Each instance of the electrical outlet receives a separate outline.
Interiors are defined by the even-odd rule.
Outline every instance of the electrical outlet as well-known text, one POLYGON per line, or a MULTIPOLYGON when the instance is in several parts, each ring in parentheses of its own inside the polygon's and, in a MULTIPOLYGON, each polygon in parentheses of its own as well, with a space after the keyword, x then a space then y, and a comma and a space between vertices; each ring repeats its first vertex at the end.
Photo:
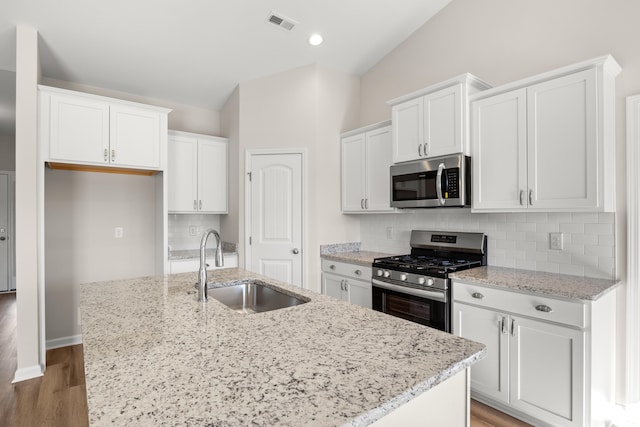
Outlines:
POLYGON ((563 234, 560 232, 550 232, 549 235, 549 248, 553 250, 562 250, 563 248, 563 234))
POLYGON ((192 236, 196 236, 197 232, 197 227, 195 225, 191 225, 190 227, 189 225, 189 234, 192 236))
POLYGON ((115 227, 115 238, 123 238, 124 231, 123 227, 115 227))
POLYGON ((393 239, 394 237, 394 228, 392 227, 387 227, 386 229, 386 233, 387 239, 393 239))

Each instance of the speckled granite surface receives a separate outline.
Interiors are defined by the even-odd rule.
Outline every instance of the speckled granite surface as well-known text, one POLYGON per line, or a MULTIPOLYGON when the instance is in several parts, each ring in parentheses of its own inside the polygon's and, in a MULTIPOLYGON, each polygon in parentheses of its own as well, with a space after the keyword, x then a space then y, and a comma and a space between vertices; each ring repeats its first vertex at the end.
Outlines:
POLYGON ((620 282, 615 280, 598 279, 567 275, 489 266, 470 269, 452 274, 450 278, 475 282, 525 292, 533 292, 546 295, 581 300, 596 300, 608 292, 616 288, 620 282))
MULTIPOLYGON (((205 305, 198 303, 195 289, 196 273, 86 284, 81 286, 81 308, 87 395, 91 426, 126 425, 306 426, 367 425, 482 358, 486 351, 483 345, 413 323, 265 278, 266 282, 310 298, 310 302, 295 307, 248 315, 234 312, 212 298, 205 305)), ((236 268, 209 272, 210 281, 227 284, 258 275, 236 268)))
MULTIPOLYGON (((199 259, 200 253, 198 249, 193 250, 177 250, 171 251, 168 258, 170 261, 192 259, 199 259)), ((207 257, 213 258, 215 255, 215 248, 207 248, 206 251, 207 257)), ((232 254, 237 254, 233 251, 227 250, 223 248, 223 255, 232 254)))
POLYGON ((374 258, 376 258, 392 256, 393 254, 365 251, 357 251, 353 252, 339 252, 326 254, 322 254, 320 258, 332 260, 340 262, 345 262, 353 264, 361 265, 370 267, 373 262, 374 258))
POLYGON ((361 250, 361 242, 351 242, 347 243, 340 243, 336 244, 320 245, 320 251, 321 255, 330 254, 334 254, 342 252, 357 252, 361 250))

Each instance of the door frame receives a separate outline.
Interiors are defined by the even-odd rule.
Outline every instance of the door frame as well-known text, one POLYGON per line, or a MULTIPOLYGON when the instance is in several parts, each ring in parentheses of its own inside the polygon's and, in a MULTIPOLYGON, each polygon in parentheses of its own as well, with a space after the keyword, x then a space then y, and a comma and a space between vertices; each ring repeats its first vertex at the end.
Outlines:
POLYGON ((627 405, 633 405, 635 410, 640 412, 640 314, 637 310, 640 306, 640 263, 637 259, 640 255, 640 198, 638 194, 638 185, 640 181, 640 173, 637 168, 640 163, 640 114, 640 95, 627 97, 626 109, 627 115, 626 167, 627 171, 627 254, 626 300, 625 371, 626 384, 622 385, 626 394, 623 402, 617 402, 627 405))
POLYGON ((9 290, 17 291, 16 280, 15 257, 15 237, 16 239, 15 230, 15 171, 10 171, 0 170, 0 174, 7 175, 9 187, 8 188, 8 219, 9 231, 8 236, 9 240, 8 263, 9 285, 9 290))
POLYGON ((307 265, 308 257, 306 257, 307 247, 307 222, 306 218, 307 206, 307 148, 283 148, 281 149, 249 149, 245 150, 244 206, 244 268, 250 272, 252 248, 248 240, 252 234, 251 218, 252 208, 249 173, 253 156, 266 155, 284 155, 297 154, 301 156, 301 226, 301 233, 302 281, 301 288, 306 289, 308 281, 307 273, 308 271, 307 265))

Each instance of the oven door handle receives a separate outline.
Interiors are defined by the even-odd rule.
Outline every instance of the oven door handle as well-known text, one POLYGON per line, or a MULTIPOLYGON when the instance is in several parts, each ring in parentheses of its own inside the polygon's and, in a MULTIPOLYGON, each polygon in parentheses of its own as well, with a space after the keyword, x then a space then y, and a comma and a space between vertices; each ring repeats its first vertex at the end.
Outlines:
POLYGON ((398 292, 441 302, 446 303, 447 301, 446 291, 434 290, 430 290, 418 289, 410 287, 402 286, 380 281, 372 277, 372 285, 377 287, 386 289, 398 292))

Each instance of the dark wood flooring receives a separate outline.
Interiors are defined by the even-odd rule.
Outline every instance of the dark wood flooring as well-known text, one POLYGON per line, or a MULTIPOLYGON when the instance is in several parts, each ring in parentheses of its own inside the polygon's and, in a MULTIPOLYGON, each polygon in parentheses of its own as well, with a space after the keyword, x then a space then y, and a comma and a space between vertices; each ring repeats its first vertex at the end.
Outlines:
MULTIPOLYGON (((47 351, 47 369, 43 377, 11 385, 16 370, 16 314, 15 293, 2 293, 0 297, 0 427, 39 427, 44 426, 59 427, 88 427, 88 413, 86 397, 82 344, 47 351)), ((472 401, 471 410, 471 427, 524 427, 529 425, 476 401, 472 401)))

